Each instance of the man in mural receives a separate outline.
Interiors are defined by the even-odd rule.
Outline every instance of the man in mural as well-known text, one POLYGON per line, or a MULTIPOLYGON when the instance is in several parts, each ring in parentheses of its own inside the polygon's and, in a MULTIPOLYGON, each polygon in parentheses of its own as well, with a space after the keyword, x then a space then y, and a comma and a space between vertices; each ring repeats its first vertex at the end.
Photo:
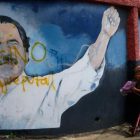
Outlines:
POLYGON ((75 104, 80 98, 89 93, 95 90, 99 83, 99 81, 103 74, 105 63, 104 57, 110 37, 114 35, 114 34, 118 28, 120 21, 119 15, 117 11, 113 6, 104 12, 102 20, 102 26, 101 31, 95 43, 91 45, 83 57, 72 66, 68 69, 61 72, 53 75, 49 75, 41 77, 30 77, 25 74, 24 69, 28 60, 28 55, 29 41, 24 30, 19 23, 8 17, 0 16, 0 85, 1 89, 0 100, 0 129, 24 129, 47 128, 51 128, 60 127, 60 122, 62 113, 71 106, 75 104))

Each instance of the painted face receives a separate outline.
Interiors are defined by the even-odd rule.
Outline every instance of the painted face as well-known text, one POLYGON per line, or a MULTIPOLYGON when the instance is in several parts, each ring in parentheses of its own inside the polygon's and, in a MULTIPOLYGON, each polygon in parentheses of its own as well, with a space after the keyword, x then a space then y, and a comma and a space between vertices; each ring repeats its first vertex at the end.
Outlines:
POLYGON ((9 83, 13 80, 20 76, 24 69, 28 59, 28 56, 23 46, 23 43, 20 37, 18 30, 15 25, 8 23, 4 23, 0 24, 0 77, 1 83, 9 83))

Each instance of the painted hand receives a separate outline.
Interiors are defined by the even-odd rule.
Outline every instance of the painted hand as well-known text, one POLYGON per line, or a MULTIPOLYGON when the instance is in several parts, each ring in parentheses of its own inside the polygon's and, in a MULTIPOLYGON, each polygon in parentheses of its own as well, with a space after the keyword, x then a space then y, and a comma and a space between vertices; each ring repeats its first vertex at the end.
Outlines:
POLYGON ((116 9, 113 8, 115 7, 111 7, 105 11, 103 16, 102 23, 102 31, 110 37, 113 35, 114 35, 114 34, 118 28, 120 22, 120 18, 118 13, 116 9))

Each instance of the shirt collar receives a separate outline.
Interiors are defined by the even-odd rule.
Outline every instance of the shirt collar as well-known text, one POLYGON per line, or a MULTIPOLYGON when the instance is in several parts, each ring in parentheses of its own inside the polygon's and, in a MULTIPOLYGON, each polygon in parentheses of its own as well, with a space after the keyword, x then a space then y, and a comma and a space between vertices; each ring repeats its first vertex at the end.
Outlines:
POLYGON ((10 83, 12 84, 8 84, 6 85, 7 87, 7 93, 3 94, 5 93, 1 93, 3 97, 4 96, 6 95, 10 92, 20 84, 23 83, 21 82, 27 78, 25 77, 28 77, 25 72, 24 70, 18 78, 17 78, 12 82, 10 83), (18 85, 15 84, 15 81, 17 80, 18 85))
POLYGON ((19 77, 16 79, 20 79, 18 81, 19 85, 26 77, 28 77, 26 73, 25 72, 24 70, 19 77))

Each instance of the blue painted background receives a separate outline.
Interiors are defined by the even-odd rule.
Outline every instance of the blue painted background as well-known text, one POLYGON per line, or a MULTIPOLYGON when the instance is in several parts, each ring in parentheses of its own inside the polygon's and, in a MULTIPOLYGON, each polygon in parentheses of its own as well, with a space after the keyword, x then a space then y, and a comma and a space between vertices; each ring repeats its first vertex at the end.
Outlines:
MULTIPOLYGON (((45 75, 51 73, 56 73, 61 71, 69 67, 68 65, 58 65, 64 63, 73 64, 83 44, 89 45, 95 42, 98 36, 101 29, 101 23, 103 12, 111 6, 93 4, 72 2, 64 2, 32 3, 20 3, 16 2, 14 3, 1 3, 0 8, 0 14, 8 16, 18 21, 24 28, 30 38, 30 53, 34 42, 40 42, 44 44, 47 50, 47 55, 45 59, 41 62, 36 62, 32 59, 30 54, 30 60, 26 67, 26 73, 29 75, 45 75), (48 65, 48 61, 52 67, 51 69, 48 65)), ((126 34, 125 29, 120 27, 123 27, 125 23, 124 24, 121 19, 121 23, 118 30, 115 35, 111 39, 107 51, 106 56, 106 60, 107 68, 111 70, 117 68, 121 68, 125 65, 126 61, 126 34)), ((44 54, 44 50, 39 44, 34 50, 33 54, 36 59, 41 59, 44 54)), ((123 18, 124 21, 127 16, 127 13, 119 9, 119 13, 123 18)), ((84 47, 81 52, 79 58, 81 58, 84 54, 88 47, 84 47)))

